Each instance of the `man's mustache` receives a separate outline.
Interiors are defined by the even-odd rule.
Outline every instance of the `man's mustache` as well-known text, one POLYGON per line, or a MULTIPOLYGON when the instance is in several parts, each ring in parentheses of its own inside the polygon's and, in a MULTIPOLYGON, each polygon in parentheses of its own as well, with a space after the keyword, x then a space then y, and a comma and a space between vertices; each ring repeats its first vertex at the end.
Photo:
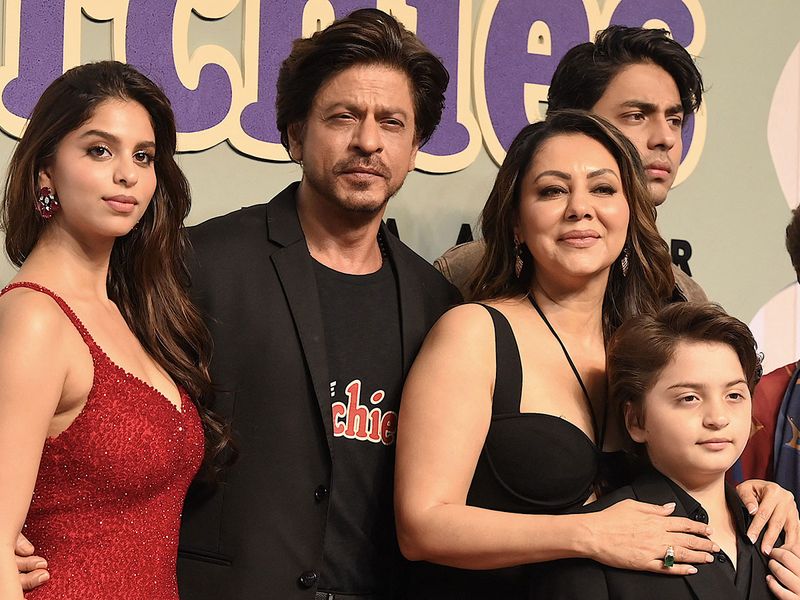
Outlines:
POLYGON ((334 165, 333 171, 335 175, 357 172, 365 172, 380 176, 386 179, 390 178, 391 172, 379 157, 373 155, 369 160, 357 159, 359 158, 342 160, 334 165))

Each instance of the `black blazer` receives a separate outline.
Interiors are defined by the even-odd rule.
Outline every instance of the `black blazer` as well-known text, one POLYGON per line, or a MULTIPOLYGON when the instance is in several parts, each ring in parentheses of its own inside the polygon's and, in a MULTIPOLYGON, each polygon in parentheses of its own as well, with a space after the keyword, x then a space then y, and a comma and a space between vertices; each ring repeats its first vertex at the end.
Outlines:
MULTIPOLYGON (((193 297, 206 317, 213 339, 212 379, 218 391, 211 402, 212 409, 232 423, 241 456, 216 488, 197 484, 191 489, 184 508, 178 563, 179 588, 182 600, 290 599, 313 598, 322 555, 331 473, 332 428, 324 331, 312 261, 297 216, 295 198, 297 184, 292 184, 268 203, 249 207, 189 229, 194 255, 190 265, 193 297)), ((382 234, 398 281, 404 375, 408 370, 428 330, 444 311, 459 300, 457 292, 436 270, 382 227, 382 234)))
MULTIPOLYGON (((589 560, 578 559, 557 561, 541 566, 540 576, 530 597, 537 600, 684 600, 734 600, 740 597, 734 585, 718 564, 711 563, 698 566, 698 573, 687 576, 676 576, 611 568, 589 560)), ((654 471, 649 471, 636 479, 633 484, 611 493, 592 505, 592 510, 600 510, 624 499, 631 499, 654 504, 677 503, 673 516, 688 517, 685 507, 663 475, 654 471)), ((773 597, 767 587, 765 579, 768 572, 767 559, 757 550, 751 557, 750 600, 765 600, 773 597)), ((742 512, 742 526, 748 526, 743 521, 746 511, 732 488, 727 490, 729 506, 742 512)))

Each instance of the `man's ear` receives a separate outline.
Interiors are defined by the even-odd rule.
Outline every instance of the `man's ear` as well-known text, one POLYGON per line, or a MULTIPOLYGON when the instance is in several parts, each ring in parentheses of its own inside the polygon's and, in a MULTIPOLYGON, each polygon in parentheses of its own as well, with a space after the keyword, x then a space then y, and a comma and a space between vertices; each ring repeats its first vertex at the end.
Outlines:
POLYGON ((418 142, 415 141, 410 157, 408 171, 409 173, 415 169, 415 164, 417 153, 419 149, 418 142))
POLYGON ((303 138, 304 128, 302 123, 291 123, 287 129, 287 135, 289 143, 289 148, 288 150, 290 159, 297 163, 301 163, 303 158, 303 138))
POLYGON ((644 424, 644 416, 641 410, 634 407, 631 402, 626 402, 623 408, 625 426, 632 440, 638 443, 646 443, 646 430, 644 424))

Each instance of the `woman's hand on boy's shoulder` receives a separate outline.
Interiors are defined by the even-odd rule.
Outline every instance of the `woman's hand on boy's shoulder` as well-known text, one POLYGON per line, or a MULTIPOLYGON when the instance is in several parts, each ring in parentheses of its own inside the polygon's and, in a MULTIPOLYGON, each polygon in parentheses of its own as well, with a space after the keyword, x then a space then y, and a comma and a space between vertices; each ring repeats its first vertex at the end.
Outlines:
POLYGON ((683 517, 670 516, 675 509, 675 502, 660 506, 626 499, 600 511, 580 516, 589 522, 588 531, 592 533, 582 546, 583 552, 582 556, 612 567, 680 576, 696 573, 697 569, 690 563, 701 564, 715 560, 711 553, 719 551, 719 547, 707 537, 713 531, 706 524, 683 517), (670 567, 665 566, 664 558, 668 547, 673 549, 674 565, 670 567))
POLYGON ((792 546, 785 545, 780 548, 774 548, 770 554, 769 566, 771 574, 767 576, 767 581, 770 591, 780 600, 800 600, 800 545, 796 544, 792 546))
POLYGON ((747 533, 748 537, 755 542, 766 525, 761 547, 762 553, 769 555, 782 531, 784 532, 784 547, 793 547, 800 543, 800 518, 793 494, 775 483, 756 479, 743 482, 736 489, 741 500, 753 517, 747 533))

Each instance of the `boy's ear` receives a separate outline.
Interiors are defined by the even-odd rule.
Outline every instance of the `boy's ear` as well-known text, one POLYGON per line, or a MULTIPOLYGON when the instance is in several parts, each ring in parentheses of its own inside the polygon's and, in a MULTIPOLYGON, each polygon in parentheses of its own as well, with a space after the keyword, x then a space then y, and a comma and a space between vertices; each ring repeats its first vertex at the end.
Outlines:
POLYGON ((626 402, 623 408, 625 426, 632 440, 638 443, 646 443, 646 431, 644 425, 644 417, 640 408, 636 407, 630 402, 626 402))

